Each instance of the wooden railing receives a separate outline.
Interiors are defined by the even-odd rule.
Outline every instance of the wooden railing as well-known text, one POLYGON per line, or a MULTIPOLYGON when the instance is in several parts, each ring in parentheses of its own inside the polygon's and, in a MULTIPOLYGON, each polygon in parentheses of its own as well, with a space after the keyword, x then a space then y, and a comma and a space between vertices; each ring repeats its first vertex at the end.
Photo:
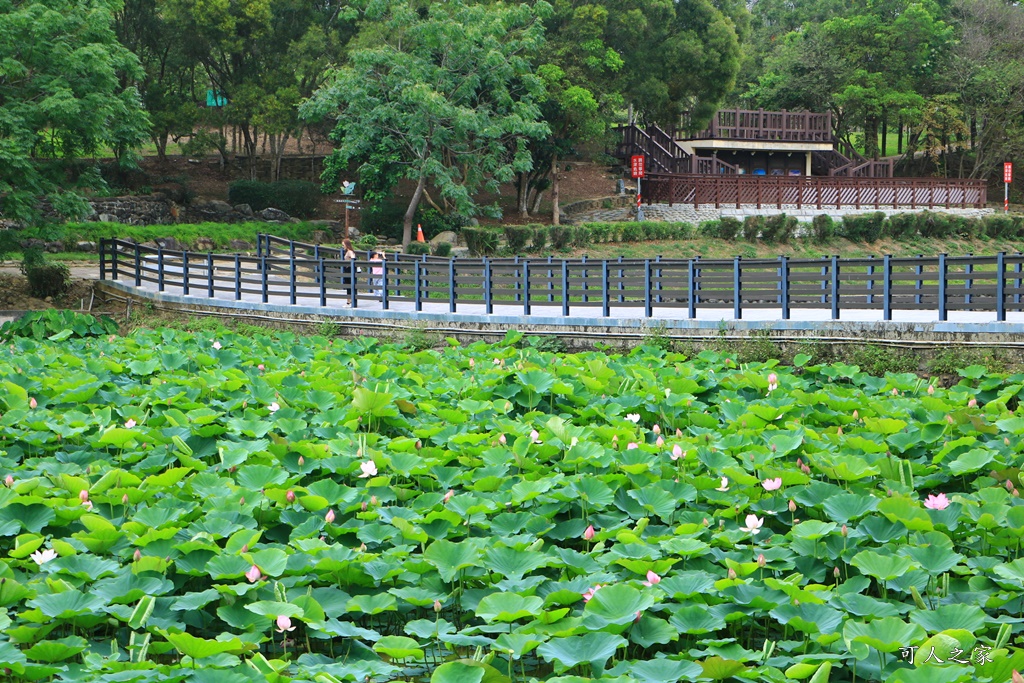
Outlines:
MULTIPOLYGON (((775 309, 786 320, 794 309, 826 309, 836 321, 844 309, 882 310, 882 319, 891 321, 894 311, 935 310, 938 321, 946 321, 949 311, 993 311, 996 321, 1005 321, 1007 311, 1024 312, 1024 254, 956 257, 863 258, 702 260, 698 259, 506 259, 401 257, 397 261, 371 262, 361 258, 351 261, 324 257, 325 249, 299 243, 288 246, 289 257, 251 256, 161 250, 122 240, 100 241, 100 278, 126 283, 137 288, 211 299, 299 304, 337 308, 351 298, 353 307, 365 306, 386 310, 470 310, 488 314, 513 308, 527 315, 584 315, 596 310, 609 317, 613 308, 641 309, 646 318, 666 309, 686 309, 688 318, 696 318, 698 308, 727 309, 739 320, 747 309, 775 309), (320 259, 304 256, 311 247, 319 251, 320 259)), ((271 239, 270 249, 284 240, 271 239)))
POLYGON ((641 154, 647 158, 648 170, 652 172, 688 174, 692 173, 717 175, 737 173, 737 167, 713 157, 703 157, 689 154, 671 135, 655 125, 649 125, 645 130, 630 124, 618 126, 617 130, 622 136, 618 154, 626 164, 628 155, 641 154))
POLYGON ((758 209, 764 206, 826 209, 831 208, 881 209, 886 208, 983 208, 987 201, 987 183, 983 179, 806 177, 727 175, 714 177, 692 174, 648 174, 644 181, 644 198, 648 203, 691 204, 698 208, 702 205, 727 206, 756 205, 758 209))
POLYGON ((718 110, 707 128, 698 132, 693 132, 689 112, 683 114, 680 128, 676 133, 677 139, 729 139, 759 141, 814 142, 829 143, 833 142, 831 113, 823 114, 804 112, 749 110, 736 108, 718 110))

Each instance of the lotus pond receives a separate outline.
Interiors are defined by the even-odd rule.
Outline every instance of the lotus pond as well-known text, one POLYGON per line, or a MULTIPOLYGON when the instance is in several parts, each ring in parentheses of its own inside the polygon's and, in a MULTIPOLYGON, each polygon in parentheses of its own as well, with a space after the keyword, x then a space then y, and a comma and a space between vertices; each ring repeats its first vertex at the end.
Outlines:
POLYGON ((945 389, 913 374, 873 377, 847 365, 819 365, 800 355, 791 367, 741 364, 711 351, 690 359, 646 346, 625 354, 549 354, 522 345, 514 332, 502 344, 459 346, 413 353, 399 345, 290 336, 194 335, 160 329, 119 337, 56 341, 13 340, 0 349, 0 605, 0 664, 7 680, 242 683, 248 681, 432 681, 436 683, 741 681, 877 681, 945 683, 1008 681, 1024 664, 1021 643, 1024 577, 1021 483, 1024 375, 995 376, 976 366, 962 369, 959 383, 945 389))

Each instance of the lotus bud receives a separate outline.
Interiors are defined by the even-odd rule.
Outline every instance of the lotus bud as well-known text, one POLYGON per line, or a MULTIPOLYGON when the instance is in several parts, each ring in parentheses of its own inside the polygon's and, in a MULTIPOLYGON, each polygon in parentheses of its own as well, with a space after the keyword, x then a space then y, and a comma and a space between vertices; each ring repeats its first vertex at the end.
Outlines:
POLYGON ((719 527, 720 530, 724 529, 724 524, 725 524, 724 520, 721 520, 720 518, 719 527))
POLYGON ((332 509, 329 509, 325 516, 325 522, 328 524, 332 524, 335 519, 335 514, 332 509))
POLYGON ((442 606, 439 600, 435 599, 435 600, 433 604, 433 609, 436 613, 440 613, 442 609, 442 606))
POLYGON ((775 453, 776 451, 777 453, 777 448, 775 444, 773 442, 770 447, 771 452, 775 453))
POLYGON ((1005 483, 1005 488, 1006 486, 1007 491, 1012 491, 1014 487, 1013 482, 1009 479, 1007 479, 1005 483))
POLYGON ((248 544, 244 544, 241 550, 242 553, 246 553, 249 551, 249 547, 248 544))
POLYGON ((634 619, 634 623, 639 623, 642 617, 642 611, 638 610, 635 615, 634 619))
POLYGON ((778 379, 777 374, 773 372, 768 375, 768 376, 767 380, 769 384, 776 384, 778 383, 778 379))
POLYGON ((683 457, 683 452, 681 448, 678 444, 675 444, 672 449, 671 459, 676 460, 683 457))
POLYGON ((265 368, 264 364, 260 364, 257 366, 259 371, 263 372, 265 369, 265 368))
POLYGON ((797 507, 795 503, 791 498, 788 502, 788 508, 791 513, 795 512, 797 507))
POLYGON ((1008 437, 1004 437, 1004 445, 1009 446, 1010 444, 1008 437))
POLYGON ((661 433, 661 429, 659 425, 655 423, 652 427, 652 432, 657 435, 661 433))
POLYGON ((848 535, 848 529, 847 525, 843 524, 841 528, 841 533, 842 537, 847 537, 848 535))
POLYGON ((245 573, 246 578, 248 579, 250 583, 254 583, 261 578, 262 574, 258 566, 252 565, 250 569, 245 573))
POLYGON ((295 494, 292 490, 288 490, 286 494, 286 500, 289 504, 294 502, 296 498, 295 494))
POLYGON ((802 459, 798 457, 796 463, 798 468, 802 468, 803 464, 803 463, 802 459))
POLYGON ((367 548, 368 547, 364 544, 366 543, 362 543, 359 548, 359 552, 366 552, 367 548))
POLYGON ((757 561, 757 565, 762 568, 766 565, 766 559, 764 555, 763 554, 759 554, 756 561, 757 561))
POLYGON ((837 435, 843 435, 844 433, 842 427, 838 427, 837 430, 837 435))
POLYGON ((656 447, 660 447, 664 446, 664 440, 660 435, 656 440, 656 447))
POLYGON ((501 434, 498 439, 499 443, 503 446, 507 444, 507 440, 505 434, 501 434))
POLYGON ((422 449, 422 441, 418 439, 415 445, 416 449, 418 450, 422 449))
POLYGON ((370 500, 370 504, 371 506, 375 506, 378 504, 378 500, 376 496, 372 495, 370 500))
POLYGON ((443 500, 446 504, 452 498, 454 494, 453 490, 449 489, 444 496, 443 500))
POLYGON ((834 568, 833 573, 833 575, 837 580, 840 576, 840 570, 838 566, 834 568))
POLYGON ((468 364, 471 369, 474 368, 475 364, 475 362, 473 358, 469 359, 468 364))
POLYGON ((755 461, 755 457, 753 453, 749 454, 749 459, 752 463, 753 462, 755 461))
POLYGON ((38 406, 37 400, 33 397, 32 396, 29 403, 30 409, 34 409, 38 406))
POLYGON ((927 389, 927 393, 932 396, 935 392, 934 386, 930 385, 929 385, 927 389))
POLYGON ((12 475, 10 474, 9 474, 5 477, 4 482, 7 487, 12 487, 14 483, 14 479, 12 475))
POLYGON ((583 538, 588 541, 592 540, 595 535, 595 530, 593 525, 589 525, 586 529, 583 534, 583 538))
POLYGON ((1019 490, 1015 488, 1014 488, 1011 494, 1014 497, 1020 497, 1019 490))
POLYGON ((892 390, 892 395, 894 396, 898 396, 899 394, 898 389, 894 387, 892 390))
POLYGON ((971 398, 968 403, 968 408, 972 408, 977 406, 977 401, 975 398, 971 398))
POLYGON ((365 512, 367 509, 367 504, 364 500, 361 504, 361 511, 365 512))
POLYGON ((136 562, 140 560, 142 556, 141 552, 138 548, 134 552, 133 557, 136 562))
POLYGON ((244 496, 240 498, 239 504, 240 506, 244 506, 245 504, 245 498, 244 496))
POLYGON ((298 461, 298 466, 303 468, 305 461, 303 456, 299 456, 298 461))
POLYGON ((809 466, 805 464, 806 465, 803 465, 801 469, 804 474, 810 475, 811 471, 809 466))
POLYGON ((1011 683, 1024 683, 1024 676, 1016 670, 1012 670, 1011 683))
POLYGON ((84 503, 88 501, 89 499, 89 495, 87 490, 84 489, 80 491, 79 496, 80 501, 84 503))
POLYGON ((242 404, 242 406, 243 410, 247 408, 248 404, 247 400, 244 400, 242 404))
POLYGON ((706 527, 710 525, 710 523, 709 521, 705 516, 702 520, 702 525, 706 527))
POLYGON ((799 600, 795 599, 794 600, 793 602, 794 606, 799 606, 800 603, 799 600))
POLYGON ((946 420, 948 424, 952 425, 954 422, 954 420, 951 415, 947 414, 946 416, 946 420))
POLYGON ((683 435, 683 434, 680 428, 677 428, 676 431, 676 436, 677 438, 681 438, 683 435))
POLYGON ((122 504, 126 506, 129 502, 129 498, 127 494, 122 495, 122 504))
POLYGON ((617 445, 618 440, 617 435, 613 435, 612 442, 612 443, 617 445))
POLYGON ((858 410, 855 409, 852 414, 852 418, 855 420, 859 419, 859 414, 858 410))
POLYGON ((727 575, 729 579, 735 579, 737 578, 737 574, 733 568, 729 568, 728 573, 727 575))

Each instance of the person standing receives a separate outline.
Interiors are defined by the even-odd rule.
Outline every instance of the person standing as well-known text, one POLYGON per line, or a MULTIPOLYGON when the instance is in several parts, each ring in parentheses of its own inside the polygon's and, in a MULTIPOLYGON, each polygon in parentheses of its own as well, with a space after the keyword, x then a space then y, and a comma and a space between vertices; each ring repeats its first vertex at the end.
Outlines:
POLYGON ((353 295, 355 271, 355 262, 356 256, 349 238, 345 238, 342 242, 343 247, 342 254, 342 261, 343 277, 342 279, 343 287, 347 288, 348 304, 351 308, 353 304, 353 295))
MULTIPOLYGON (((381 297, 382 299, 383 273, 383 265, 374 265, 371 270, 373 278, 372 283, 375 288, 373 292, 374 296, 381 297)), ((385 257, 382 251, 375 251, 370 260, 371 262, 382 263, 385 257)))

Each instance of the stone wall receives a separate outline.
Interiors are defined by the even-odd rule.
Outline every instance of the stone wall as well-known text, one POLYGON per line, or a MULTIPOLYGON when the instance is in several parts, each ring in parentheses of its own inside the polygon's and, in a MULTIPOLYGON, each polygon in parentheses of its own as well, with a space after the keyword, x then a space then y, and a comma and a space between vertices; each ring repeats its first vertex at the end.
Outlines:
POLYGON ((145 225, 168 224, 173 223, 178 212, 177 206, 164 196, 137 196, 105 198, 89 200, 94 213, 87 219, 100 222, 114 222, 132 225, 145 225))
MULTIPOLYGON (((763 206, 759 209, 756 204, 742 204, 738 210, 735 206, 716 208, 710 205, 703 205, 697 210, 691 205, 653 204, 649 206, 644 205, 643 210, 646 219, 698 224, 703 221, 729 216, 742 220, 751 215, 770 216, 782 213, 796 217, 799 222, 811 222, 816 215, 827 214, 838 220, 847 215, 859 215, 880 212, 888 216, 906 213, 919 213, 930 209, 906 207, 879 209, 868 207, 857 208, 853 207, 817 209, 784 204, 781 209, 774 206, 763 206)), ((931 211, 970 217, 980 217, 994 212, 993 208, 936 208, 931 211)))

